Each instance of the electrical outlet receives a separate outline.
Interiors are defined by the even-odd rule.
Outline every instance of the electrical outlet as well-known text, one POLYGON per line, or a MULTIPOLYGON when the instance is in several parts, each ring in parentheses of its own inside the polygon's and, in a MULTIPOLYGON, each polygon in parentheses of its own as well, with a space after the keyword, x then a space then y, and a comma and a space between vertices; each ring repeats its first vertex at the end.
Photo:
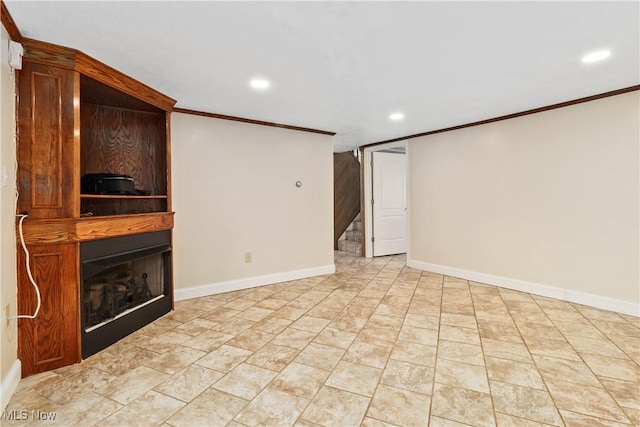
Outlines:
POLYGON ((245 263, 252 263, 252 252, 245 252, 245 263))
POLYGON ((5 327, 8 328, 11 320, 9 317, 11 314, 11 306, 10 304, 6 304, 3 311, 3 316, 5 320, 5 327))

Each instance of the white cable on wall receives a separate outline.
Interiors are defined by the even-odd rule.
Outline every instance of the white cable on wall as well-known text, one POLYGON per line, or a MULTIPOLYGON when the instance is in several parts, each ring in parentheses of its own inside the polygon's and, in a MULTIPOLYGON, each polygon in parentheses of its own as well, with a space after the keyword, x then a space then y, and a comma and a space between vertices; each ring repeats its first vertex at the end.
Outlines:
POLYGON ((30 255, 25 243, 24 239, 23 230, 23 221, 27 218, 28 214, 21 214, 19 222, 19 233, 22 247, 25 254, 25 261, 27 274, 31 284, 35 288, 37 299, 37 306, 35 311, 33 315, 22 315, 8 316, 7 318, 8 320, 24 318, 25 319, 35 319, 40 311, 41 305, 41 296, 39 288, 33 277, 30 267, 30 255))

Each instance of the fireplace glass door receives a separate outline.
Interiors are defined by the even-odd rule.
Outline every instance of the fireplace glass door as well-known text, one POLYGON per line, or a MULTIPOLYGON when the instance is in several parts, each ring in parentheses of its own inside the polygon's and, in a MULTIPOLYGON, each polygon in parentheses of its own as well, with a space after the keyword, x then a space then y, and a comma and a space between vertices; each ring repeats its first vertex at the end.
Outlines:
POLYGON ((171 259, 170 234, 163 232, 154 232, 89 242, 81 245, 82 282, 80 291, 82 302, 82 339, 83 357, 87 357, 108 346, 171 310, 172 303, 171 286, 171 259))

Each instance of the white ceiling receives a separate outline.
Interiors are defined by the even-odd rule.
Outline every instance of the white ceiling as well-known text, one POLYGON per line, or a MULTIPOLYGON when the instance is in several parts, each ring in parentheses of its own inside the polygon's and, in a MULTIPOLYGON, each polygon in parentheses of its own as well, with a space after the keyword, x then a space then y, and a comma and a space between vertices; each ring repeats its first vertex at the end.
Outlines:
POLYGON ((282 2, 146 1, 142 2, 86 1, 78 2, 5 0, 6 5, 23 36, 79 49, 177 100, 178 107, 336 132, 334 151, 344 151, 364 144, 472 122, 640 84, 640 2, 626 2, 392 2, 282 2), (588 65, 580 63, 584 53, 607 47, 613 53, 607 62, 588 65), (263 94, 249 88, 248 81, 256 75, 271 79, 272 87, 263 94), (401 122, 392 122, 387 118, 393 111, 404 111, 406 118, 401 122))

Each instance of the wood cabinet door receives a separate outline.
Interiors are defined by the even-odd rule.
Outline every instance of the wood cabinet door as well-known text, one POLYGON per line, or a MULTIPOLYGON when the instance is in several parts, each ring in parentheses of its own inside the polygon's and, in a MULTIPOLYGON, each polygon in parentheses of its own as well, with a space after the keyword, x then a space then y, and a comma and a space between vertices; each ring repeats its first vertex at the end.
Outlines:
POLYGON ((18 212, 28 212, 30 218, 52 218, 75 217, 79 216, 79 143, 80 139, 79 88, 79 74, 71 70, 25 61, 17 77, 18 85, 18 139, 17 143, 18 169, 18 212))
MULTIPOLYGON (((18 351, 22 366, 22 377, 80 362, 79 281, 78 253, 79 244, 62 244, 60 245, 35 245, 29 247, 31 272, 39 288, 41 297, 41 307, 36 319, 18 319, 18 351)), ((25 266, 25 254, 19 247, 18 258, 18 313, 32 315, 37 305, 36 292, 29 280, 25 266)))

